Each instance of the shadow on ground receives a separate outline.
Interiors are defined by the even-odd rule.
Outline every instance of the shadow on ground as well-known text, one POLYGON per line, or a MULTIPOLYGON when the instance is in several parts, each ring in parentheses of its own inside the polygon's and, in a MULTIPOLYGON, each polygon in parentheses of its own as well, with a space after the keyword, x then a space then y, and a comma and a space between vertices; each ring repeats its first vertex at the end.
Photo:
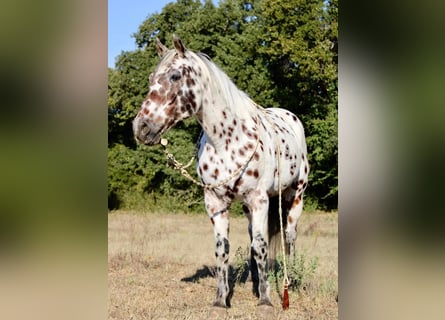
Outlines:
MULTIPOLYGON (((245 284, 249 279, 249 269, 247 266, 236 268, 230 265, 229 268, 229 294, 226 302, 228 307, 230 307, 230 301, 233 295, 233 291, 236 284, 245 284)), ((196 270, 194 274, 190 276, 182 278, 181 281, 195 283, 199 283, 200 279, 211 278, 216 278, 216 266, 209 266, 205 265, 201 268, 196 270)))
MULTIPOLYGON (((207 278, 216 278, 216 266, 209 266, 205 265, 201 268, 196 270, 194 274, 190 276, 182 278, 181 281, 195 283, 199 282, 199 280, 207 278)), ((229 268, 229 282, 244 284, 249 280, 249 268, 245 267, 235 268, 230 265, 229 268)))

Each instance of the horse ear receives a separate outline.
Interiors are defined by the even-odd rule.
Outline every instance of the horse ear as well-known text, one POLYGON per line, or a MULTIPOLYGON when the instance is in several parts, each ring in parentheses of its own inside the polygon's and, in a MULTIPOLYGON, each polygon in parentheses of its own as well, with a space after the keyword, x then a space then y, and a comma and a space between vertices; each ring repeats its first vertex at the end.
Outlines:
POLYGON ((173 36, 173 40, 174 46, 176 50, 180 56, 180 57, 184 57, 186 49, 181 39, 175 34, 173 36))
POLYGON ((157 52, 160 57, 162 57, 168 52, 168 48, 162 44, 162 43, 157 37, 155 40, 155 44, 157 52))

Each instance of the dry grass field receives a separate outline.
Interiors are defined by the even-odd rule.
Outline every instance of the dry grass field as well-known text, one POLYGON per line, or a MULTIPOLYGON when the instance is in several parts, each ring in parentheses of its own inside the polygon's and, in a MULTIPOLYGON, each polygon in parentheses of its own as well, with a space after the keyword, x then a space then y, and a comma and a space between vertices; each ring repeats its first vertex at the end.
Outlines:
MULTIPOLYGON (((109 214, 108 221, 108 283, 109 288, 108 307, 108 319, 130 320, 149 319, 206 319, 216 292, 216 281, 213 277, 213 267, 215 266, 213 233, 212 226, 206 215, 164 214, 144 214, 132 212, 117 211, 109 214)), ((338 213, 308 213, 304 212, 298 226, 297 250, 304 253, 308 260, 317 257, 318 264, 314 275, 308 279, 302 289, 289 292, 290 309, 282 312, 279 292, 271 285, 271 294, 275 309, 276 319, 338 319, 338 308, 336 300, 338 292, 337 272, 338 232, 338 213)), ((256 319, 255 314, 257 299, 252 293, 252 281, 246 280, 234 283, 231 305, 227 312, 227 319, 256 319)), ((249 238, 247 230, 247 219, 243 217, 232 217, 230 228, 230 262, 235 270, 239 259, 235 251, 247 252, 249 245, 249 238)))

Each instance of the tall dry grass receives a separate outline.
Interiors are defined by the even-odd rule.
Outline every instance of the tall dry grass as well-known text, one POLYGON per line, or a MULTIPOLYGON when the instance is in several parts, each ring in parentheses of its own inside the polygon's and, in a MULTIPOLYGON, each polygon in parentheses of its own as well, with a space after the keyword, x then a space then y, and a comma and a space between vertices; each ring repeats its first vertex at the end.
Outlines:
MULTIPOLYGON (((109 214, 108 254, 109 268, 109 319, 205 319, 215 296, 216 282, 213 276, 213 269, 215 265, 213 232, 211 223, 206 215, 164 214, 144 214, 120 211, 109 214)), ((309 259, 317 257, 318 263, 314 274, 300 290, 290 292, 290 310, 281 311, 279 294, 272 285, 272 298, 278 319, 338 319, 336 298, 338 291, 337 253, 338 245, 337 213, 304 213, 300 220, 298 228, 297 250, 309 259)), ((252 283, 245 277, 242 281, 234 282, 233 295, 226 319, 255 319, 255 309, 258 299, 252 295, 252 283)), ((231 246, 230 261, 236 274, 237 260, 239 256, 235 257, 238 247, 242 251, 249 247, 249 238, 247 230, 247 220, 243 217, 232 217, 230 227, 230 242, 231 246)))

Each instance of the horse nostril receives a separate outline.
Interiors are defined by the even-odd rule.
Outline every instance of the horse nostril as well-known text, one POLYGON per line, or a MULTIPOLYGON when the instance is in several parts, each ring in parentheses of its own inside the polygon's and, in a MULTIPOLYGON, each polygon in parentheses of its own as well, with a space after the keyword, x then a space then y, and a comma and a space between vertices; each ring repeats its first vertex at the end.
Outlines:
POLYGON ((149 125, 144 119, 140 118, 136 118, 133 125, 134 135, 137 140, 141 142, 145 141, 145 137, 149 134, 150 130, 150 126, 149 125))
POLYGON ((145 136, 149 133, 150 129, 150 127, 148 123, 144 120, 141 120, 139 124, 139 132, 141 136, 145 136))

